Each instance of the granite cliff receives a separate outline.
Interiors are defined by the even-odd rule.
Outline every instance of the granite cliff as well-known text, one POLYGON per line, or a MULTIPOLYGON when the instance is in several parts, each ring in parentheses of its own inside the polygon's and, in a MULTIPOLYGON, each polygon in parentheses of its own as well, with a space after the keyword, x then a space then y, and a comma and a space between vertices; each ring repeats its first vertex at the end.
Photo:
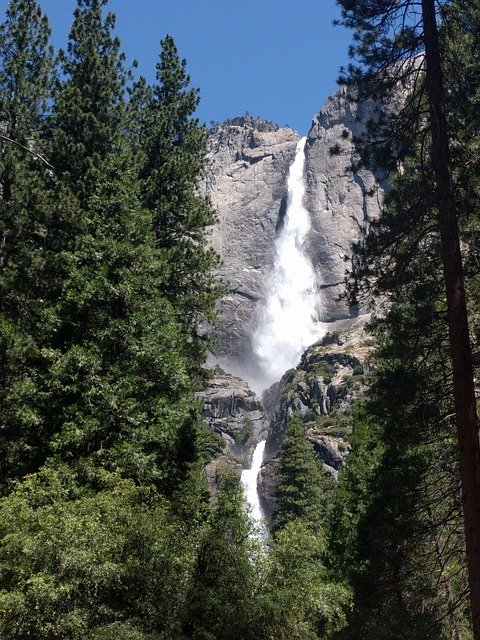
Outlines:
POLYGON ((287 179, 300 137, 297 132, 251 116, 239 117, 211 127, 209 146, 209 169, 202 184, 203 192, 210 197, 218 213, 218 221, 211 231, 211 243, 223 260, 218 274, 227 291, 220 304, 218 329, 219 351, 211 363, 217 362, 209 388, 203 395, 205 420, 222 439, 222 454, 206 469, 213 494, 217 469, 226 463, 239 469, 248 467, 254 446, 261 439, 267 438, 263 468, 259 477, 259 492, 266 516, 270 515, 275 506, 276 471, 286 423, 296 413, 309 425, 308 437, 327 471, 335 477, 348 452, 349 415, 352 402, 363 391, 367 369, 368 337, 363 331, 367 315, 361 310, 349 307, 344 298, 346 269, 351 259, 351 246, 379 213, 382 199, 382 176, 360 166, 356 142, 368 120, 375 117, 374 105, 355 103, 343 87, 329 98, 319 113, 313 118, 304 147, 304 185, 303 206, 308 210, 311 226, 303 248, 314 268, 317 315, 326 336, 308 348, 275 385, 258 398, 242 379, 255 381, 256 355, 252 347, 252 335, 262 318, 261 311, 268 293, 276 254, 275 241, 283 227, 287 209, 287 179))
POLYGON ((221 356, 236 361, 248 359, 250 352, 249 336, 252 330, 257 305, 265 296, 268 276, 274 262, 276 233, 281 223, 286 205, 286 183, 289 166, 293 160, 299 135, 291 129, 279 128, 268 122, 247 116, 228 121, 213 128, 210 134, 210 169, 206 177, 204 187, 218 212, 218 222, 212 230, 211 243, 222 259, 222 266, 218 275, 227 288, 227 293, 220 302, 220 320, 218 332, 221 356))
MULTIPOLYGON (((211 128, 209 149, 210 167, 203 184, 204 192, 209 195, 218 212, 218 222, 212 230, 211 243, 223 259, 219 275, 228 290, 220 304, 219 343, 219 361, 239 374, 251 367, 253 357, 250 339, 258 318, 258 310, 265 298, 269 275, 272 270, 275 254, 275 238, 281 228, 286 209, 286 178, 300 137, 293 129, 279 127, 260 119, 247 116, 227 121, 211 128)), ((344 87, 329 98, 320 112, 313 119, 305 145, 305 204, 310 214, 312 226, 306 242, 306 251, 315 269, 319 319, 328 323, 358 315, 358 310, 350 308, 342 297, 346 268, 350 259, 352 242, 358 239, 362 229, 369 220, 378 216, 381 198, 381 177, 364 168, 359 168, 355 140, 362 133, 365 121, 374 116, 373 106, 354 103, 344 87)))

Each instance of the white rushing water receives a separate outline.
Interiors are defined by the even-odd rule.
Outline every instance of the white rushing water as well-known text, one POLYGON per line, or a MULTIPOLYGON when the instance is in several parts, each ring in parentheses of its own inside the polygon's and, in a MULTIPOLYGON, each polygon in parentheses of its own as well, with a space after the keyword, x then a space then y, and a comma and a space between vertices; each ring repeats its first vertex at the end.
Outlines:
POLYGON ((257 478, 261 467, 266 441, 264 440, 257 444, 253 455, 251 468, 243 470, 241 476, 241 480, 244 487, 245 498, 250 506, 251 512, 251 516, 255 523, 261 526, 261 522, 263 515, 261 509, 257 485, 257 478))
MULTIPOLYGON (((318 296, 315 285, 316 281, 313 265, 304 251, 305 242, 311 226, 309 214, 303 205, 305 193, 304 175, 305 136, 297 144, 295 158, 290 168, 287 185, 287 206, 283 227, 276 241, 276 253, 273 270, 269 282, 265 304, 259 313, 257 327, 252 337, 252 346, 258 370, 253 376, 247 376, 250 385, 258 394, 281 378, 285 371, 297 365, 303 351, 325 333, 322 323, 318 322, 316 307, 318 296)), ((263 440, 255 449, 251 469, 242 471, 242 480, 246 499, 250 506, 252 517, 259 527, 260 536, 264 535, 261 522, 262 516, 257 487, 257 477, 262 463, 265 444, 263 440)))
POLYGON ((290 167, 287 186, 288 190, 287 208, 283 227, 276 241, 276 255, 265 304, 260 313, 259 322, 252 338, 253 351, 257 358, 260 371, 258 376, 262 390, 279 380, 286 370, 297 365, 300 357, 305 348, 320 338, 324 331, 321 324, 317 321, 316 304, 315 274, 312 263, 304 252, 304 244, 311 225, 309 214, 303 205, 305 186, 303 177, 306 136, 298 142, 294 161, 290 167))

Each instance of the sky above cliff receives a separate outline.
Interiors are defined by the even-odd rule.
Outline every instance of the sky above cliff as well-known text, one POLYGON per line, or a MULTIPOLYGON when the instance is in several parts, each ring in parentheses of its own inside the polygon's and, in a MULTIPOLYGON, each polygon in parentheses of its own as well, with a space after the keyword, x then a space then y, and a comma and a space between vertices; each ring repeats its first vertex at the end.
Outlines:
MULTIPOLYGON (((154 79, 160 39, 168 33, 174 38, 181 56, 186 59, 192 85, 200 88, 201 101, 197 116, 207 124, 247 113, 273 121, 281 126, 287 124, 303 134, 307 132, 311 119, 319 110, 327 96, 335 90, 339 67, 348 63, 347 51, 351 38, 350 32, 331 24, 341 13, 334 0, 194 0, 110 0, 109 7, 117 16, 117 31, 128 60, 138 59, 140 72, 150 80, 154 79)), ((41 6, 50 19, 55 47, 65 46, 76 0, 40 0, 41 6)))

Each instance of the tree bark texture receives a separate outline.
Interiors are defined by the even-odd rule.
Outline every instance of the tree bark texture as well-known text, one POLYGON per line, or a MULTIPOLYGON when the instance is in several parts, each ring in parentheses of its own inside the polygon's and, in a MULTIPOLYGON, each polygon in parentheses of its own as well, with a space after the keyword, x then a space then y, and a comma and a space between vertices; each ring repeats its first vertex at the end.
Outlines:
POLYGON ((435 0, 422 0, 422 7, 427 75, 427 87, 431 120, 433 162, 436 180, 443 265, 447 304, 458 443, 459 448, 461 483, 471 608, 474 636, 475 640, 480 640, 480 445, 476 407, 472 358, 469 336, 465 291, 453 181, 450 161, 449 144, 445 108, 438 30, 435 12, 435 0))

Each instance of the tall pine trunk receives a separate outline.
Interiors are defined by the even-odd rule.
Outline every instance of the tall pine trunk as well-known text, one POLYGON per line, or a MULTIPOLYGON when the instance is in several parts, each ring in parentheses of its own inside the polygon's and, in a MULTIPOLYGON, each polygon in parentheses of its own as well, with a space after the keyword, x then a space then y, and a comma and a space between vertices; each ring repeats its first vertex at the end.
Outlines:
POLYGON ((455 407, 460 460, 460 468, 468 571, 474 638, 480 640, 480 445, 473 377, 472 355, 469 338, 465 291, 449 149, 438 33, 434 0, 422 0, 422 5, 427 73, 427 85, 431 122, 433 164, 436 178, 444 276, 446 292, 454 390, 455 407))

